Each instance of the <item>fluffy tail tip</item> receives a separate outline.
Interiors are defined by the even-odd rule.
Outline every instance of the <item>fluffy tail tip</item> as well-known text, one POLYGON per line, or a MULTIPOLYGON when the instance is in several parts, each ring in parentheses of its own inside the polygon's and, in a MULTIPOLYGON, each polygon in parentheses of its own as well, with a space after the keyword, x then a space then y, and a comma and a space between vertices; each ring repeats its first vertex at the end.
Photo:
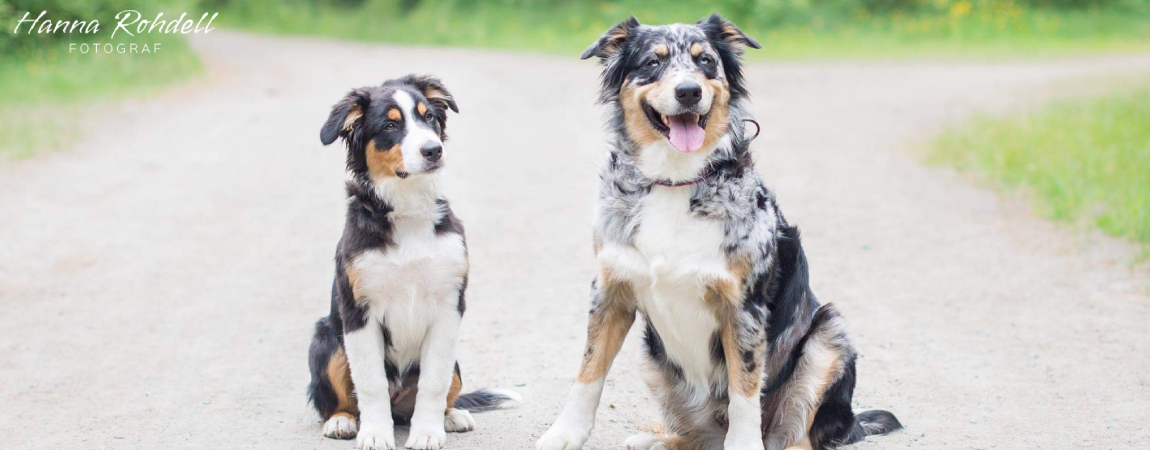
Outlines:
POLYGON ((478 412, 501 409, 510 409, 522 405, 523 401, 521 396, 513 391, 500 389, 484 389, 461 395, 455 402, 454 407, 467 410, 471 412, 478 412))
POLYGON ((857 422, 867 435, 883 435, 903 428, 903 426, 893 414, 887 411, 881 410, 864 411, 856 416, 857 422))

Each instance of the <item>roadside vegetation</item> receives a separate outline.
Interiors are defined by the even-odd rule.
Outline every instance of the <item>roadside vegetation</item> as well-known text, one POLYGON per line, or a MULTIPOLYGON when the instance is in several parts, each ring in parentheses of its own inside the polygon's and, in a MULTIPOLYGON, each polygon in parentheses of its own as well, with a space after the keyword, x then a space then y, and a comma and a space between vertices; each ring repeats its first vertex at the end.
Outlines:
POLYGON ((1150 254, 1150 83, 1144 83, 1131 91, 1116 92, 1099 98, 1069 100, 1054 104, 1035 112, 1009 119, 978 117, 943 134, 931 146, 930 160, 976 174, 1007 190, 1019 190, 1032 194, 1039 210, 1054 219, 1075 224, 1090 224, 1111 235, 1133 239, 1144 244, 1144 255, 1150 254))
POLYGON ((634 13, 643 23, 692 22, 713 11, 723 13, 764 44, 764 49, 749 53, 751 58, 843 58, 965 57, 996 58, 1124 51, 1150 49, 1150 0, 685 0, 667 3, 632 0, 601 1, 525 0, 282 0, 204 0, 204 8, 221 10, 221 24, 259 32, 323 36, 394 43, 527 50, 575 56, 612 24, 634 13))
POLYGON ((0 36, 0 160, 25 158, 40 150, 49 150, 64 147, 77 135, 79 124, 78 117, 83 108, 101 100, 143 96, 200 73, 201 65, 185 41, 177 36, 161 34, 130 36, 117 35, 114 42, 108 39, 117 12, 127 9, 155 11, 182 10, 188 6, 177 2, 149 1, 136 2, 118 1, 81 2, 62 0, 0 0, 0 17, 4 17, 5 30, 0 36), (28 25, 24 25, 20 34, 13 33, 17 21, 28 11, 34 17, 46 10, 51 20, 100 20, 102 30, 94 36, 80 34, 27 34, 28 25), (81 54, 78 49, 70 53, 70 44, 95 43, 148 44, 151 51, 158 42, 161 50, 146 54, 94 53, 81 54))

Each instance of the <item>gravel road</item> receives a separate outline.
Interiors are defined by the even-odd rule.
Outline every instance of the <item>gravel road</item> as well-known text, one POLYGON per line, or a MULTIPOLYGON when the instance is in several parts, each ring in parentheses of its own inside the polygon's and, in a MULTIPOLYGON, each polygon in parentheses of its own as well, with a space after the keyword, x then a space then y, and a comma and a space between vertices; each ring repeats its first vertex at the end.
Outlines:
MULTIPOLYGON (((408 48, 324 40, 261 37, 218 31, 192 40, 210 68, 206 78, 151 99, 102 107, 87 121, 85 138, 72 149, 0 167, 0 407, 3 448, 212 449, 216 448, 351 449, 352 442, 323 439, 318 418, 306 403, 306 350, 315 319, 327 312, 333 250, 343 223, 343 149, 321 147, 316 135, 331 106, 347 89, 412 72, 438 74, 455 94, 463 113, 449 119, 447 192, 467 228, 472 260, 468 310, 459 346, 466 390, 489 386, 515 389, 527 400, 519 409, 477 414, 478 430, 448 437, 452 449, 528 449, 554 418, 574 377, 584 339, 588 288, 593 272, 590 217, 603 138, 595 97, 597 66, 584 60, 482 51, 408 48)), ((778 193, 783 211, 803 230, 816 293, 845 312, 860 354, 856 407, 893 410, 908 429, 863 443, 858 449, 1150 448, 1150 268, 1136 264, 1133 246, 1084 230, 1051 224, 1032 213, 1025 198, 1003 197, 951 170, 922 166, 912 147, 941 126, 977 111, 1009 111, 1082 89, 1093 76, 1150 69, 1150 56, 1015 63, 892 62, 755 64, 747 68, 755 111, 765 131, 753 145, 761 172, 778 193)), ((632 335, 611 374, 589 450, 618 449, 626 435, 659 428, 659 416, 638 374, 639 346, 632 335)))

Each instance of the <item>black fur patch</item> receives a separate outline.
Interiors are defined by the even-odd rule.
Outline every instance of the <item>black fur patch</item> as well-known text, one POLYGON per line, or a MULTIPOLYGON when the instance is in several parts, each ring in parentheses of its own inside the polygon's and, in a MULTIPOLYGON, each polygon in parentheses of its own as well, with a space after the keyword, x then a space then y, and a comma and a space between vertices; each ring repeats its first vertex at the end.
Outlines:
POLYGON ((340 335, 336 333, 330 323, 329 318, 325 317, 317 321, 312 342, 309 349, 309 366, 311 377, 308 389, 309 400, 317 410, 322 419, 326 420, 334 414, 338 404, 338 398, 327 375, 327 366, 331 357, 341 345, 340 335))
POLYGON ((443 212, 443 214, 439 221, 435 224, 434 228, 436 235, 455 234, 464 235, 464 231, 462 223, 453 213, 446 199, 438 199, 437 204, 443 212))

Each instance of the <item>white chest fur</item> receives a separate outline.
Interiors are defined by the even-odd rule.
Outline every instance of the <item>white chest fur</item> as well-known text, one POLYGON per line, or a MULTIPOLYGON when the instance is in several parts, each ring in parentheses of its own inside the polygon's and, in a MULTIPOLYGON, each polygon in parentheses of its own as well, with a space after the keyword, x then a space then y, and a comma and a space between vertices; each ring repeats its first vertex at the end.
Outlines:
POLYGON ((633 248, 606 244, 599 254, 599 261, 611 269, 613 274, 628 280, 633 284, 639 308, 651 320, 663 342, 669 358, 681 367, 688 382, 705 390, 721 373, 711 359, 711 342, 718 325, 713 311, 704 302, 706 286, 718 278, 730 277, 722 247, 723 231, 720 222, 691 215, 688 208, 692 189, 688 187, 656 187, 643 201, 633 248))
POLYGON ((386 356, 401 369, 418 360, 421 344, 434 318, 441 314, 454 314, 458 299, 458 291, 467 268, 464 245, 460 236, 452 233, 437 236, 434 231, 433 218, 425 216, 404 218, 393 221, 393 245, 384 250, 369 250, 356 257, 352 263, 358 273, 357 295, 366 302, 372 318, 386 325, 391 337, 392 349, 386 356))

